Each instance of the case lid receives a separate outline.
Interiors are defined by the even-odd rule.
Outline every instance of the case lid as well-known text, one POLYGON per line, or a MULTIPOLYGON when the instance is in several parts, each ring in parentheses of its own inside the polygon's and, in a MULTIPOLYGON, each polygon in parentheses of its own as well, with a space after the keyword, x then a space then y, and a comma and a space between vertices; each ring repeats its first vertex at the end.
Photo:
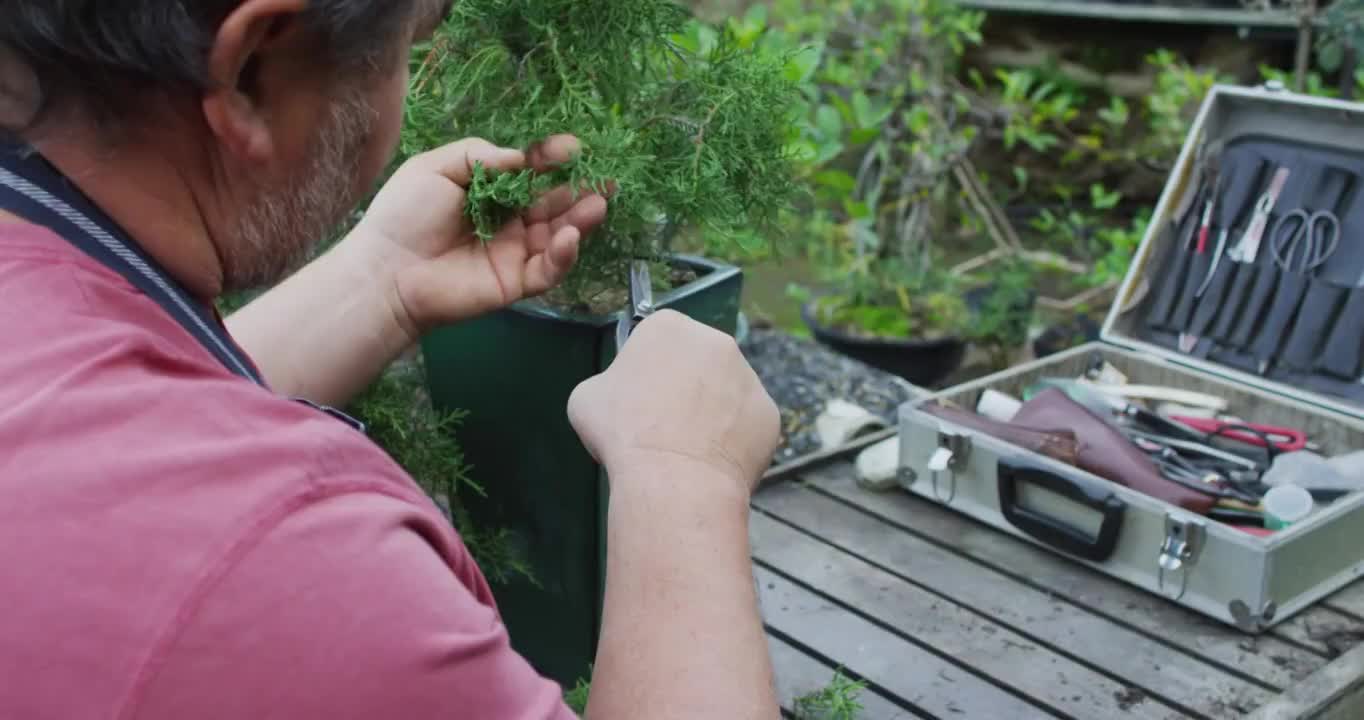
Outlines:
POLYGON ((1102 341, 1278 394, 1291 396, 1348 417, 1364 417, 1364 368, 1327 360, 1344 352, 1364 355, 1364 140, 1364 104, 1302 95, 1274 83, 1259 87, 1215 86, 1204 100, 1102 328, 1102 341), (1318 211, 1328 211, 1339 223, 1331 228, 1329 218, 1314 220, 1312 241, 1291 245, 1299 221, 1322 217, 1318 211), (1206 216, 1211 227, 1203 253, 1197 253, 1198 232, 1206 216), (1252 259, 1247 251, 1243 238, 1261 238, 1252 259), (1282 250, 1293 250, 1285 273, 1282 250), (1339 232, 1334 246, 1325 240, 1330 232, 1339 232), (1280 224, 1281 219, 1300 209, 1304 212, 1280 224), (1304 262, 1305 250, 1321 263, 1304 262), (1216 197, 1209 211, 1207 195, 1216 197), (1197 286, 1180 278, 1197 278, 1197 286))

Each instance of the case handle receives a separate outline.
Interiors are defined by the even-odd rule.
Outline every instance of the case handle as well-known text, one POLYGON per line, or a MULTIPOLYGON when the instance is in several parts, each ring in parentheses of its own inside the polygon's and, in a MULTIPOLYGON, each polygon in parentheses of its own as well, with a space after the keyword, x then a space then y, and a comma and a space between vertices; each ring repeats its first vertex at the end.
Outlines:
POLYGON ((999 503, 1004 516, 1016 527, 1036 539, 1058 550, 1095 562, 1104 562, 1114 553, 1128 504, 1111 491, 1094 488, 1088 483, 1036 467, 1001 460, 998 467, 999 503), (1030 483, 1053 492, 1088 508, 1099 511, 1103 518, 1098 533, 1094 535, 1067 522, 1018 505, 1018 486, 1022 483, 1030 483))

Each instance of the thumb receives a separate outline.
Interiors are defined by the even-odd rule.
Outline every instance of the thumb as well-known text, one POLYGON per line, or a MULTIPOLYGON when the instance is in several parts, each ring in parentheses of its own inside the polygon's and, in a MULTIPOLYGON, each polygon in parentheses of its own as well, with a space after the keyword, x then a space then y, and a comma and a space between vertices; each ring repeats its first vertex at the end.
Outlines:
POLYGON ((472 180, 475 165, 480 164, 492 170, 511 171, 523 169, 527 161, 525 153, 516 149, 500 147, 480 138, 467 138, 435 149, 414 157, 410 163, 417 169, 443 176, 461 187, 466 187, 472 180))

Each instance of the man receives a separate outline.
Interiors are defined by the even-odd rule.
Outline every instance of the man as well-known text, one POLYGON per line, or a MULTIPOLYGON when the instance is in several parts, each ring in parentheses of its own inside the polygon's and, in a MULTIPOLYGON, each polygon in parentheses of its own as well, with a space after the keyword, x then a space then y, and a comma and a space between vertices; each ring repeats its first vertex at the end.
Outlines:
MULTIPOLYGON (((314 241, 339 222, 377 180, 396 145, 411 45, 434 28, 449 4, 425 0, 3 0, 0 20, 0 446, 0 717, 24 720, 219 718, 568 718, 559 690, 513 653, 482 576, 440 513, 399 468, 332 407, 341 405, 433 325, 465 319, 549 289, 570 270, 580 242, 604 217, 606 201, 556 190, 484 246, 462 221, 463 190, 475 160, 497 168, 550 167, 576 150, 572 137, 552 137, 533 148, 506 150, 472 138, 412 159, 391 179, 355 230, 329 252, 291 275, 314 241), (275 282, 285 281, 222 324, 210 308, 221 292, 275 282)), ((777 440, 777 412, 729 338, 665 311, 642 324, 612 368, 577 389, 567 409, 576 430, 612 478, 607 596, 589 718, 771 718, 777 705, 747 557, 747 499, 777 440)))

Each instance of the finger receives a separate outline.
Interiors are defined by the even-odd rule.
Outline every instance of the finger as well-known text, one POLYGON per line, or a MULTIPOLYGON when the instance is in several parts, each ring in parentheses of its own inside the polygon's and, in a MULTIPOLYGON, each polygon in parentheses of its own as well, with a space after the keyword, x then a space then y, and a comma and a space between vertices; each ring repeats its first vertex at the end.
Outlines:
POLYGON ((581 198, 575 202, 570 194, 551 200, 547 207, 528 214, 525 219, 526 235, 526 245, 532 254, 546 250, 553 235, 567 226, 576 227, 581 235, 587 235, 605 220, 606 202, 599 196, 592 196, 581 198))
POLYGON ((519 170, 526 166, 526 154, 518 150, 500 147, 480 138, 467 138, 415 156, 411 161, 417 168, 443 176, 462 187, 467 186, 472 180, 475 164, 480 163, 490 169, 504 171, 519 170))
POLYGON ((581 149, 581 145, 575 136, 565 134, 551 136, 531 146, 527 152, 528 164, 534 170, 540 173, 547 172, 571 160, 581 149))
POLYGON ((572 189, 566 186, 561 186, 551 190, 540 197, 525 213, 525 219, 529 222, 547 222, 569 210, 580 198, 576 197, 572 189))
POLYGON ((558 285, 572 268, 578 257, 581 235, 576 228, 567 227, 553 235, 546 251, 532 256, 526 264, 523 279, 524 292, 526 296, 540 295, 558 285))
POLYGON ((567 226, 575 227, 581 234, 587 234, 604 222, 607 214, 607 200, 599 195, 591 195, 582 198, 566 212, 559 215, 550 222, 550 230, 555 233, 567 226))

